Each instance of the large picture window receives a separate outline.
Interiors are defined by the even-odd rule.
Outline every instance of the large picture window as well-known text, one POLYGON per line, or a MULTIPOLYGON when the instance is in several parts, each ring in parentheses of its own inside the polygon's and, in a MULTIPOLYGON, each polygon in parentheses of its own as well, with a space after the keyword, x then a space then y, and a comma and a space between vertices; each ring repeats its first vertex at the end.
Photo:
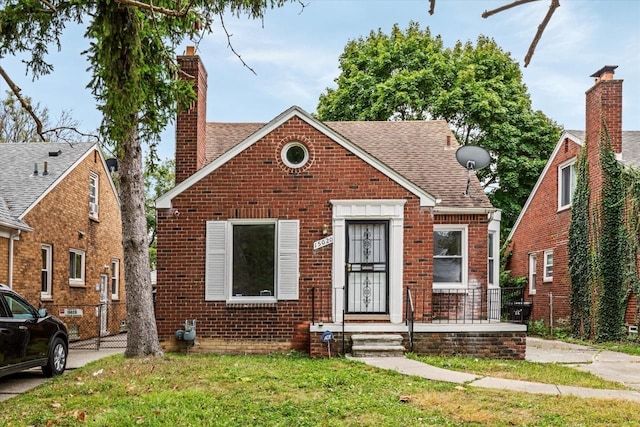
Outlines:
POLYGON ((575 168, 575 158, 569 162, 566 162, 560 165, 558 169, 558 209, 565 209, 571 206, 576 183, 575 168))
POLYGON ((435 226, 433 236, 433 263, 434 261, 433 276, 434 286, 447 287, 461 287, 466 285, 466 250, 467 240, 465 227, 447 226, 435 226))
POLYGON ((212 301, 225 300, 229 303, 240 302, 274 302, 278 300, 298 300, 298 292, 299 220, 286 220, 258 219, 252 220, 213 221, 207 223, 205 289, 205 300, 212 301))
POLYGON ((233 273, 232 284, 232 295, 237 298, 246 296, 253 297, 262 296, 271 297, 275 296, 275 256, 276 252, 275 241, 275 223, 270 224, 233 224, 233 250, 232 269, 233 273))

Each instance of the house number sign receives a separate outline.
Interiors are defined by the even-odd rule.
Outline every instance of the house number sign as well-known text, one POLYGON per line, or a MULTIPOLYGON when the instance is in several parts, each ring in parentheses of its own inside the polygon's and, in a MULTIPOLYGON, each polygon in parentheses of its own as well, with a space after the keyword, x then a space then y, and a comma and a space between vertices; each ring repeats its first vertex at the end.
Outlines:
POLYGON ((332 244, 334 241, 334 237, 332 236, 328 236, 324 238, 313 243, 313 250, 316 250, 325 246, 332 244))

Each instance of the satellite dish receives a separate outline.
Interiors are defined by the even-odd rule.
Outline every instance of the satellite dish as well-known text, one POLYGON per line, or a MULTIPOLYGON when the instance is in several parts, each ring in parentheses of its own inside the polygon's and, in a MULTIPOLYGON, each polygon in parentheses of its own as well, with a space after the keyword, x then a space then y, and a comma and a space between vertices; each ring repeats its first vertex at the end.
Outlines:
POLYGON ((456 152, 456 159, 461 165, 467 169, 468 173, 468 179, 466 189, 464 195, 468 197, 471 175, 471 171, 475 171, 487 167, 491 161, 491 157, 487 150, 477 145, 466 145, 459 148, 456 152))
POLYGON ((456 153, 456 159, 462 166, 469 170, 477 170, 482 169, 490 164, 491 159, 489 153, 482 147, 475 145, 467 145, 459 147, 456 153))

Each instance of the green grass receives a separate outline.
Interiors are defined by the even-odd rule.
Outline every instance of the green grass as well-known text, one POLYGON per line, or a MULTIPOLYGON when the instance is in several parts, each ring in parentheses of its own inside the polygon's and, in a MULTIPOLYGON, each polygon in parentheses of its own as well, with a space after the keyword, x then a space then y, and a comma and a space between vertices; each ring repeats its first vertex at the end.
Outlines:
POLYGON ((315 360, 296 354, 272 356, 169 355, 162 359, 125 359, 119 355, 98 361, 54 379, 27 393, 0 403, 0 426, 283 426, 471 426, 492 425, 555 426, 610 425, 613 419, 619 425, 640 425, 640 404, 634 402, 540 395, 482 389, 432 381, 373 368, 357 362, 339 358, 315 360))
POLYGON ((627 389, 622 383, 605 380, 588 372, 581 371, 569 366, 533 362, 463 357, 439 357, 410 355, 409 357, 440 368, 494 377, 544 383, 548 384, 565 385, 601 389, 627 389))

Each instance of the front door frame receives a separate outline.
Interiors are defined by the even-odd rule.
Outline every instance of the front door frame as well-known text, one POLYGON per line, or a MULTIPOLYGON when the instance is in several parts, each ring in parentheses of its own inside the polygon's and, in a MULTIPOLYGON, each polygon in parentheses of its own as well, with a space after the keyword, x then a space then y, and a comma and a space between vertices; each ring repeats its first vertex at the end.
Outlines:
POLYGON ((389 221, 388 230, 388 249, 389 253, 388 266, 388 299, 389 321, 393 323, 402 323, 403 267, 403 247, 404 207, 406 199, 357 200, 329 200, 333 207, 332 217, 332 226, 334 237, 332 260, 332 296, 333 318, 335 323, 342 323, 345 305, 346 267, 346 222, 352 220, 385 220, 389 221))

